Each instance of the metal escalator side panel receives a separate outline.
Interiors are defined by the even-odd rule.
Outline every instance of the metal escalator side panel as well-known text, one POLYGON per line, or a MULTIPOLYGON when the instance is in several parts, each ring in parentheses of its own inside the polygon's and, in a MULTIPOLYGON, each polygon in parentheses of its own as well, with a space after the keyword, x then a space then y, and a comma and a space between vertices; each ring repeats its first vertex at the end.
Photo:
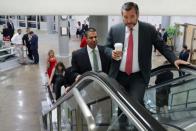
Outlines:
POLYGON ((88 128, 89 131, 94 131, 96 130, 96 126, 94 118, 88 107, 83 99, 80 94, 77 88, 73 88, 72 91, 77 102, 80 108, 81 109, 84 116, 87 122, 88 128))

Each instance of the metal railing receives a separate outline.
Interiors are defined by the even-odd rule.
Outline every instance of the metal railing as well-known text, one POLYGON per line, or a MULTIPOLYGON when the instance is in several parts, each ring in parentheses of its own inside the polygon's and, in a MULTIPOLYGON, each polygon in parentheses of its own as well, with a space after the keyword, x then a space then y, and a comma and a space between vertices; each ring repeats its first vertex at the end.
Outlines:
POLYGON ((87 122, 88 130, 91 131, 95 131, 96 129, 96 124, 94 120, 94 118, 88 106, 89 103, 87 103, 86 104, 78 90, 85 88, 83 85, 90 80, 90 81, 94 81, 100 85, 111 98, 111 99, 115 101, 128 118, 139 130, 144 131, 158 131, 156 130, 162 131, 166 131, 166 129, 157 121, 140 105, 125 94, 120 86, 115 80, 111 79, 107 76, 105 74, 101 74, 90 72, 88 72, 83 75, 78 82, 73 84, 69 92, 65 95, 58 99, 58 101, 47 111, 43 112, 43 116, 45 124, 45 127, 47 127, 47 119, 47 115, 49 115, 50 125, 50 131, 52 131, 52 111, 57 108, 57 123, 58 125, 56 130, 61 131, 61 105, 69 99, 73 97, 75 98, 87 122))

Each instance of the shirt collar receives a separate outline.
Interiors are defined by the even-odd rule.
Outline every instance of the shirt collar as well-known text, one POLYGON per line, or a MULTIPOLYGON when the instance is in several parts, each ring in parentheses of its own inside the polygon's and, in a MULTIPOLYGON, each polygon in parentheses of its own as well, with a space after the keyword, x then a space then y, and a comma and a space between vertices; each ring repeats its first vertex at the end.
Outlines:
MULTIPOLYGON (((139 27, 138 21, 134 27, 133 26, 133 31, 138 31, 139 27)), ((130 30, 126 25, 126 31, 127 33, 131 31, 130 30)))
MULTIPOLYGON (((91 48, 90 48, 87 44, 87 49, 88 53, 90 53, 94 50, 91 48)), ((95 51, 98 51, 97 45, 95 48, 95 51)))

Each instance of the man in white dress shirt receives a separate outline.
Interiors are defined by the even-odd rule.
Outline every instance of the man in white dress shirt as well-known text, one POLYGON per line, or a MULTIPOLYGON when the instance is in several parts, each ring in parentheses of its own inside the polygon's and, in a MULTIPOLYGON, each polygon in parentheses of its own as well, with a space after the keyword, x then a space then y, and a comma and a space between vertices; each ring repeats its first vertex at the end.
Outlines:
POLYGON ((11 40, 11 42, 15 45, 15 49, 19 58, 19 61, 22 61, 23 55, 23 48, 22 37, 22 33, 21 35, 22 31, 21 29, 18 29, 16 35, 15 33, 11 40))

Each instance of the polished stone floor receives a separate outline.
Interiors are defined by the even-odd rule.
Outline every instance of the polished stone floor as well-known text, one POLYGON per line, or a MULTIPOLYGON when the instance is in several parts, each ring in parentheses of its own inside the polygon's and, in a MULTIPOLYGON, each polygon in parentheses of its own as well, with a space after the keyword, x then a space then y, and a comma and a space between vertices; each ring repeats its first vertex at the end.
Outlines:
MULTIPOLYGON (((45 94, 45 87, 43 86, 47 79, 45 75, 47 54, 49 49, 54 49, 57 55, 58 53, 58 38, 57 34, 48 34, 45 32, 41 31, 37 33, 39 37, 39 43, 40 61, 39 65, 24 65, 8 71, 4 72, 0 72, 0 131, 40 131, 41 129, 40 125, 41 107, 41 101, 45 99, 44 92, 45 94)), ((74 50, 79 48, 79 41, 75 38, 70 39, 70 54, 74 50)), ((152 59, 153 63, 153 67, 160 65, 164 60, 163 56, 156 56, 154 53, 152 59)))
MULTIPOLYGON (((46 71, 46 60, 47 54, 49 49, 54 49, 58 56, 58 39, 57 34, 48 34, 44 32, 37 32, 39 39, 39 43, 40 65, 27 65, 21 66, 11 70, 4 72, 0 72, 0 131, 40 131, 41 129, 40 125, 41 107, 41 101, 45 99, 45 89, 44 84, 47 79, 44 72, 46 71)), ((73 50, 73 48, 79 48, 78 40, 72 38, 71 43, 70 50, 73 50)))

